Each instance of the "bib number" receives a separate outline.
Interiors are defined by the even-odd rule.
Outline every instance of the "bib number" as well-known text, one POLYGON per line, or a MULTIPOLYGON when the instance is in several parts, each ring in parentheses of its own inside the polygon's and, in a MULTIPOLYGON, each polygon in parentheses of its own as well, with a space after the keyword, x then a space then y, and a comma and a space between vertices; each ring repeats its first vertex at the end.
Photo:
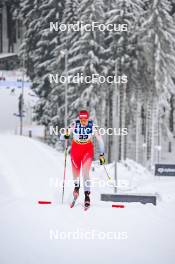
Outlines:
POLYGON ((79 139, 81 140, 85 140, 88 139, 88 135, 79 135, 79 139))

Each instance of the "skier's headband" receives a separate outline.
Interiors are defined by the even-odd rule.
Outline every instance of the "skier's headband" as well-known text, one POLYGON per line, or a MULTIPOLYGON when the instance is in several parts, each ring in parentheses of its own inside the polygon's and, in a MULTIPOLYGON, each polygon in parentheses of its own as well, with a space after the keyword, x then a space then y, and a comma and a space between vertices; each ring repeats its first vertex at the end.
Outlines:
POLYGON ((79 115, 79 119, 88 119, 89 117, 89 116, 88 112, 80 112, 79 115))

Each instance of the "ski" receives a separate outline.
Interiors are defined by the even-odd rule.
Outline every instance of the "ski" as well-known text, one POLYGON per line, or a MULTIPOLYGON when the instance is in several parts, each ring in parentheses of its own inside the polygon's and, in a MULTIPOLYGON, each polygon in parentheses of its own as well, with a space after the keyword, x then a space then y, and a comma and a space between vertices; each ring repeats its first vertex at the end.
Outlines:
POLYGON ((74 198, 71 204, 70 203, 70 208, 73 208, 75 204, 78 197, 74 198))

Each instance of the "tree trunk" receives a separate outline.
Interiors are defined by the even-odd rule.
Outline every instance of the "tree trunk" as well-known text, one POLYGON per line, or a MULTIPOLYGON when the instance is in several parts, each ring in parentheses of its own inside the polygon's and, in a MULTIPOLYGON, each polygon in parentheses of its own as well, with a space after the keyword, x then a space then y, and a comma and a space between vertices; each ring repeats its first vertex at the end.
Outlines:
POLYGON ((135 158, 136 162, 139 162, 139 157, 140 141, 140 134, 141 130, 140 132, 141 122, 140 118, 141 114, 141 104, 139 100, 140 100, 138 95, 137 101, 136 116, 136 141, 135 148, 136 146, 135 151, 135 158))

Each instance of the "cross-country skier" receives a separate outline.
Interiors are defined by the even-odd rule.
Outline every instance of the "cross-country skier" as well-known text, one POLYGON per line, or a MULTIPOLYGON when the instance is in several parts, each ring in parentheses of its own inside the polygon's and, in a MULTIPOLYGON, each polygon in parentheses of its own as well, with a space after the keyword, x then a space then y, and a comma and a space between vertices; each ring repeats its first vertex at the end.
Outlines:
POLYGON ((104 145, 103 140, 92 120, 89 120, 89 114, 87 110, 83 110, 79 112, 79 118, 73 122, 69 128, 67 129, 65 134, 61 136, 61 139, 65 138, 65 140, 69 138, 72 133, 73 137, 71 148, 71 158, 73 177, 75 186, 73 191, 74 201, 78 198, 79 194, 80 184, 80 171, 82 166, 83 181, 85 198, 84 203, 85 208, 88 208, 90 205, 90 180, 89 173, 93 158, 94 154, 94 148, 92 140, 94 135, 98 141, 100 152, 99 158, 101 166, 105 163, 104 150, 104 145))

